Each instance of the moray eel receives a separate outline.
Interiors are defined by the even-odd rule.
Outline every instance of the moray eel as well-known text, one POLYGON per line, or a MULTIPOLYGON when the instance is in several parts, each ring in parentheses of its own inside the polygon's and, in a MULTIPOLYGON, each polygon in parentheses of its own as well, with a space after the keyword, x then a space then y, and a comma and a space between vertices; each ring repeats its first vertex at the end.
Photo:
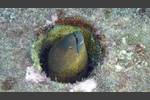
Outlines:
POLYGON ((71 33, 56 43, 51 49, 49 53, 48 58, 49 73, 51 77, 57 77, 57 80, 70 81, 72 80, 72 82, 75 76, 76 78, 78 74, 82 72, 85 68, 87 64, 88 57, 87 56, 87 51, 85 45, 83 36, 81 32, 73 32, 75 33, 71 33))
POLYGON ((79 19, 75 20, 66 19, 66 21, 64 20, 59 20, 55 26, 51 29, 49 29, 45 32, 41 33, 38 37, 36 41, 33 43, 31 51, 31 56, 33 61, 33 65, 37 70, 46 72, 47 77, 51 77, 51 80, 62 82, 69 82, 73 83, 77 80, 81 80, 82 77, 86 74, 88 67, 88 62, 91 60, 95 53, 96 49, 97 49, 95 40, 93 38, 91 28, 86 28, 90 26, 89 25, 85 23, 85 25, 81 20, 81 23, 79 19))

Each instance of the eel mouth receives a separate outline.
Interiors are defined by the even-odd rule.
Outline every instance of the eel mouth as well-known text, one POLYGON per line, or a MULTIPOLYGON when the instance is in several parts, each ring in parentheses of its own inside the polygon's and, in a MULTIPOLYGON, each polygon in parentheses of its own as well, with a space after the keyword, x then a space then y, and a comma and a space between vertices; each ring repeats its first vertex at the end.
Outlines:
MULTIPOLYGON (((34 56, 32 59, 34 63, 34 64, 36 68, 36 65, 41 67, 41 71, 45 73, 48 78, 49 76, 51 80, 54 81, 65 83, 74 83, 77 81, 81 81, 84 79, 89 78, 92 73, 94 69, 98 64, 100 61, 100 64, 102 64, 106 49, 105 46, 100 42, 102 41, 104 37, 103 36, 105 35, 100 36, 96 36, 95 33, 98 30, 90 24, 91 23, 82 19, 84 18, 74 17, 66 17, 57 20, 55 25, 52 29, 50 28, 46 28, 47 31, 45 31, 44 36, 42 33, 42 37, 40 34, 39 38, 42 38, 39 43, 39 40, 35 41, 33 51, 36 51, 31 55, 34 56), (51 30, 52 30, 56 27, 57 29, 57 26, 63 26, 62 28, 62 30, 61 31, 55 30, 58 31, 53 33, 61 32, 64 33, 69 30, 71 32, 78 31, 78 29, 82 32, 84 37, 84 41, 79 41, 76 34, 73 34, 74 37, 76 42, 76 50, 79 54, 80 46, 81 44, 85 42, 85 44, 87 51, 87 63, 85 69, 80 72, 76 75, 72 77, 68 77, 64 79, 60 78, 56 75, 53 75, 53 71, 52 73, 49 67, 48 60, 49 51, 52 49, 53 45, 57 42, 54 42, 58 40, 62 39, 61 36, 63 37, 64 36, 59 33, 59 36, 55 36, 58 38, 51 42, 49 42, 49 39, 47 39, 49 35, 51 30), (67 26, 76 27, 77 27, 77 30, 73 28, 66 28, 67 26), (36 58, 35 55, 35 54, 37 54, 36 58), (64 26, 65 28, 63 29, 64 26)), ((53 38, 53 36, 49 37, 52 38, 53 38)), ((65 33, 64 37, 66 35, 65 33)))

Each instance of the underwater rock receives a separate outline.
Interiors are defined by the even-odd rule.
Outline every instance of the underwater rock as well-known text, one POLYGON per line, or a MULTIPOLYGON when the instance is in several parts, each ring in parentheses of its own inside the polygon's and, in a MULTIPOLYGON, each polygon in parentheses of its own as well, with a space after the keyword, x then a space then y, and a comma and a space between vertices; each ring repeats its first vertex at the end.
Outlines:
POLYGON ((17 83, 16 78, 12 77, 7 77, 3 83, 2 81, 2 84, 1 89, 5 90, 9 90, 13 89, 15 84, 17 83))

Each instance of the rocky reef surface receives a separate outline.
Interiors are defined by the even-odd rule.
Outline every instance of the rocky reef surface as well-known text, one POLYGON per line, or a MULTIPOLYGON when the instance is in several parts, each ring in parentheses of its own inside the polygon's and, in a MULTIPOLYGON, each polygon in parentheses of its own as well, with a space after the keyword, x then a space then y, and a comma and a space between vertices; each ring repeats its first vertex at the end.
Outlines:
POLYGON ((86 9, 82 8, 74 9, 76 8, 62 8, 64 9, 56 8, 26 8, 28 9, 20 8, 0 8, 0 91, 3 92, 149 92, 150 90, 150 26, 150 9, 146 8, 145 9, 139 8, 112 8, 90 8, 86 9), (63 83, 52 81, 43 74, 39 72, 32 67, 33 63, 31 57, 31 48, 36 36, 35 32, 37 28, 51 22, 56 19, 57 12, 59 12, 60 16, 82 16, 88 20, 99 30, 98 34, 102 34, 105 36, 101 39, 106 41, 102 44, 106 44, 106 52, 103 63, 99 63, 97 67, 93 71, 89 77, 81 81, 72 84, 70 83, 63 83))

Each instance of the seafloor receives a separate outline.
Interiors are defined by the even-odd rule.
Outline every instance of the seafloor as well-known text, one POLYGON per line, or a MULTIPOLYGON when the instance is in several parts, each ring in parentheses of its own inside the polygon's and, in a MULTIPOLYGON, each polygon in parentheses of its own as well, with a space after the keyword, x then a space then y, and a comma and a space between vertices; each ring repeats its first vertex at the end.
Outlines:
MULTIPOLYGON (((62 9, 66 17, 67 16, 76 16, 74 15, 82 16, 89 20, 99 29, 100 33, 105 35, 107 47, 106 46, 107 53, 104 60, 104 63, 99 65, 94 71, 90 77, 80 82, 77 82, 73 84, 67 84, 55 82, 48 79, 42 82, 37 82, 27 81, 25 77, 26 77, 27 67, 32 66, 31 53, 30 54, 32 44, 35 36, 34 32, 36 28, 44 25, 47 21, 51 20, 51 16, 55 14, 59 9, 47 9, 43 8, 37 9, 33 8, 24 9, 20 8, 16 9, 12 8, 0 8, 0 91, 3 92, 66 92, 76 92, 80 91, 85 92, 149 92, 150 90, 150 9, 146 9, 136 8, 132 9, 102 8, 93 9, 89 8, 78 9, 70 8, 62 9)), ((36 75, 40 78, 41 76, 36 75)))

